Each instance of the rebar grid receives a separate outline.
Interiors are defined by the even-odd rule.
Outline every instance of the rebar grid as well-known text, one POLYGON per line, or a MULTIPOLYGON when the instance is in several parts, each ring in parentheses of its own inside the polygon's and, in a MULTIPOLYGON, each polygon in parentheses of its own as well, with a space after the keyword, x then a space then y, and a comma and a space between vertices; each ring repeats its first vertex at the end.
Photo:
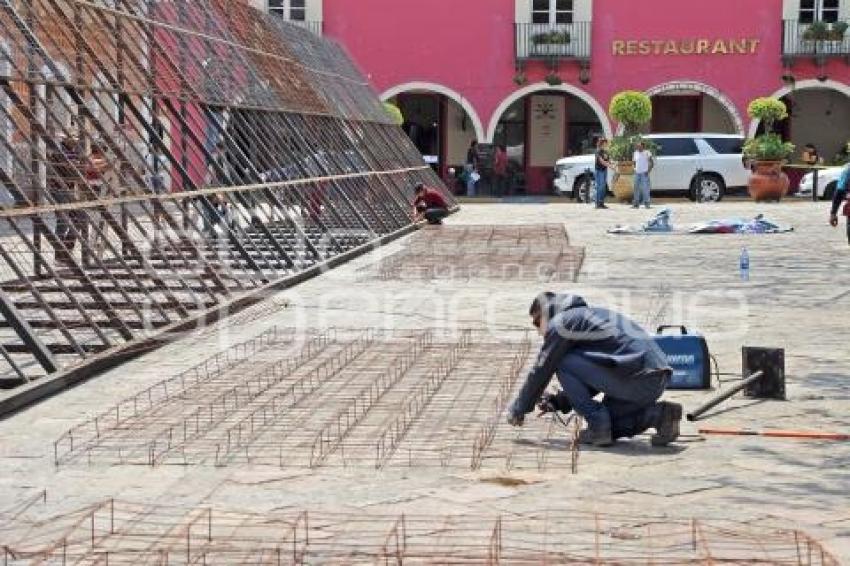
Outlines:
POLYGON ((584 260, 584 248, 570 246, 565 226, 557 224, 508 226, 447 226, 422 231, 409 240, 403 249, 381 260, 378 264, 361 268, 360 272, 366 277, 387 280, 409 279, 420 280, 449 279, 488 279, 511 280, 575 281, 584 260))
POLYGON ((125 349, 128 343, 159 334, 203 312, 409 226, 411 187, 417 182, 441 184, 400 129, 392 126, 375 94, 338 45, 237 2, 222 0, 0 0, 0 257, 0 387, 86 363, 97 354, 125 349))
POLYGON ((50 514, 47 508, 31 509, 25 517, 0 517, 0 556, 7 566, 30 564, 315 564, 363 563, 404 564, 526 564, 557 563, 596 564, 706 564, 729 563, 836 566, 839 562, 818 541, 798 530, 761 526, 759 521, 710 520, 547 510, 527 514, 451 515, 348 513, 302 510, 243 513, 208 506, 191 509, 134 503, 109 499, 67 514, 50 514))
POLYGON ((512 469, 557 467, 576 469, 577 447, 574 436, 579 423, 568 423, 566 431, 542 418, 517 431, 506 423, 504 411, 531 361, 530 333, 515 332, 498 339, 472 330, 442 335, 433 330, 384 332, 373 329, 317 331, 296 334, 291 330, 274 328, 261 335, 129 397, 95 417, 68 430, 53 443, 55 465, 232 465, 246 462, 277 467, 357 467, 368 468, 419 467, 512 469))

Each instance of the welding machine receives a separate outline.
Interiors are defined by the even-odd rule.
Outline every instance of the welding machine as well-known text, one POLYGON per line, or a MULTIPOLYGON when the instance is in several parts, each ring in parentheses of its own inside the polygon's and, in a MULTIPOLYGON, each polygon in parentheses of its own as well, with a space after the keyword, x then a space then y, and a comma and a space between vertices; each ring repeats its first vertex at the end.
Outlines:
POLYGON ((711 385, 710 358, 706 340, 701 334, 689 333, 685 326, 677 326, 663 325, 658 328, 654 340, 665 354, 669 365, 673 368, 673 373, 667 389, 709 389, 711 385), (665 333, 665 331, 670 329, 679 329, 679 334, 665 333))

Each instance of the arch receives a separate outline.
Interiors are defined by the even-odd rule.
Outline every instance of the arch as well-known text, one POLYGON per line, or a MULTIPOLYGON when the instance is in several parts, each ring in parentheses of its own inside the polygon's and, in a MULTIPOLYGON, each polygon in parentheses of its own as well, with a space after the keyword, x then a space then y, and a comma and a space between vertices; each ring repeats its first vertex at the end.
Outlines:
MULTIPOLYGON (((792 85, 788 85, 778 90, 770 96, 777 98, 782 98, 798 90, 815 89, 831 89, 842 93, 850 99, 850 85, 831 80, 822 81, 815 79, 808 79, 796 83, 792 85)), ((754 137, 757 133, 760 122, 757 120, 751 120, 749 127, 749 137, 754 137)))
MULTIPOLYGON (((677 80, 663 83, 650 88, 643 92, 650 97, 670 92, 683 91, 693 91, 702 93, 711 97, 715 100, 725 109, 732 119, 736 132, 740 135, 744 135, 745 131, 744 122, 740 113, 733 101, 719 90, 707 84, 698 81, 688 80, 677 80)), ((623 130, 623 125, 618 126, 618 133, 621 134, 623 130)))
POLYGON ((514 92, 501 102, 491 117, 487 132, 486 142, 492 144, 499 121, 503 115, 513 103, 528 95, 542 91, 556 91, 568 93, 582 100, 593 110, 602 126, 606 137, 612 137, 611 125, 606 113, 600 104, 588 93, 572 85, 564 84, 553 86, 543 82, 529 85, 514 92))
POLYGON ((469 117, 472 123, 475 132, 476 138, 479 142, 483 142, 484 138, 484 132, 482 123, 477 113, 469 100, 464 97, 459 93, 449 88, 439 84, 419 81, 415 81, 397 85, 383 92, 380 96, 381 101, 386 101, 399 94, 412 91, 429 91, 441 94, 452 100, 461 106, 469 117))

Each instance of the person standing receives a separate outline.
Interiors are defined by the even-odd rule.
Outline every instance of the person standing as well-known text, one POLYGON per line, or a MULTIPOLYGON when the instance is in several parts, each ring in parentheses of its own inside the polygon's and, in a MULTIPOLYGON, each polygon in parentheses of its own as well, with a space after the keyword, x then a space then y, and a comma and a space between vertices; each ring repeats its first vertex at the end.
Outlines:
POLYGON ((801 158, 803 163, 811 167, 823 164, 823 160, 820 156, 815 146, 811 143, 807 143, 804 147, 801 158))
POLYGON ((847 230, 848 244, 850 244, 850 161, 845 166, 838 180, 836 188, 833 197, 829 221, 831 226, 837 227, 838 223, 838 211, 841 206, 842 201, 844 201, 842 212, 847 219, 847 230))
POLYGON ((612 167, 608 150, 608 141, 604 138, 599 138, 597 142, 597 148, 595 156, 595 170, 594 174, 595 186, 595 207, 598 209, 606 209, 605 200, 608 188, 608 169, 612 167))
POLYGON ((634 184, 632 208, 637 208, 643 203, 647 209, 650 208, 650 174, 654 166, 654 159, 650 151, 646 147, 644 141, 639 141, 633 154, 633 159, 635 166, 634 184))
POLYGON ((497 145, 494 153, 493 170, 495 178, 495 196, 500 197, 504 196, 507 192, 508 184, 508 161, 505 147, 501 145, 497 145))
POLYGON ((478 142, 476 140, 472 140, 468 149, 465 166, 466 176, 466 180, 467 196, 471 197, 475 196, 475 187, 477 182, 480 178, 479 169, 478 142))

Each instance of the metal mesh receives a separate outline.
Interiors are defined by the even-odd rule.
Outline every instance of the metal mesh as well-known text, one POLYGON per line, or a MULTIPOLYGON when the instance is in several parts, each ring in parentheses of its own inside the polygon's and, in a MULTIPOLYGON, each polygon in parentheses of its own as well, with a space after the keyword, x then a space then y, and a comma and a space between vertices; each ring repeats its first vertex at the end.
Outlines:
POLYGON ((304 564, 599 564, 752 564, 837 566, 840 562, 813 537, 764 517, 750 521, 689 519, 664 516, 594 513, 563 509, 543 509, 537 513, 437 514, 384 514, 369 511, 329 512, 318 509, 281 509, 263 513, 244 513, 209 505, 185 508, 108 499, 65 513, 54 512, 44 492, 0 514, 0 557, 10 566, 29 564, 304 564))
POLYGON ((0 351, 6 363, 1 372, 0 386, 91 362, 97 354, 109 355, 196 317, 203 310, 221 306, 410 225, 411 187, 418 182, 441 185, 400 129, 392 125, 373 91, 339 46, 298 27, 229 0, 0 0, 0 311, 0 351))

